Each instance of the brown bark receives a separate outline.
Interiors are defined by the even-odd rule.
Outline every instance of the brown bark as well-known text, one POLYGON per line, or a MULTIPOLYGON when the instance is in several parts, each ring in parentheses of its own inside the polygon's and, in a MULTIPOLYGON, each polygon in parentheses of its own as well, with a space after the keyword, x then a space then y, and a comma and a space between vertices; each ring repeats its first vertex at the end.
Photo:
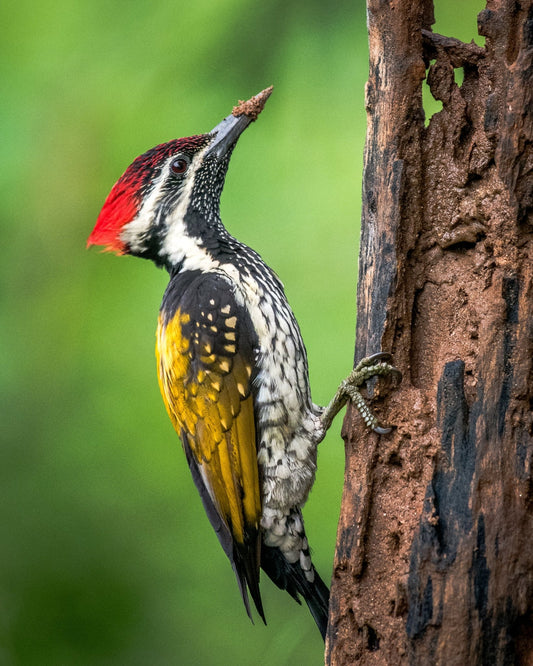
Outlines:
POLYGON ((486 37, 486 48, 431 34, 432 0, 368 0, 370 69, 367 91, 368 126, 365 159, 356 352, 356 360, 380 350, 391 351, 404 376, 402 386, 374 403, 383 420, 396 425, 392 435, 382 437, 366 432, 353 409, 348 410, 343 430, 346 446, 346 472, 334 571, 326 664, 345 664, 533 664, 533 0, 490 0, 478 18, 479 32, 486 37), (427 83, 443 107, 425 129, 420 86, 430 63, 427 83), (464 68, 464 83, 456 86, 454 68, 464 68))

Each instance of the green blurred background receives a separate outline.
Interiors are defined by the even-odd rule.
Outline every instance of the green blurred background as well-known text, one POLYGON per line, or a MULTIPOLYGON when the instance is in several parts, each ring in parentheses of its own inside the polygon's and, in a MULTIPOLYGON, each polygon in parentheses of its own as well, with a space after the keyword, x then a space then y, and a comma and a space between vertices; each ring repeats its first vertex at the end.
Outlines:
MULTIPOLYGON (((264 578, 262 587, 269 626, 252 625, 244 612, 232 571, 204 514, 158 392, 154 358, 154 334, 158 307, 168 277, 148 262, 85 251, 85 242, 111 185, 137 155, 161 141, 210 130, 237 103, 273 83, 276 89, 259 121, 245 134, 233 156, 222 203, 222 217, 232 233, 258 250, 283 279, 308 347, 314 401, 325 404, 352 365, 355 322, 355 293, 362 157, 365 131, 364 84, 367 73, 366 20, 364 2, 218 0, 140 2, 22 0, 1 3, 1 74, 1 297, 0 390, 2 394, 0 480, 0 665, 185 664, 322 664, 322 643, 310 615, 264 578)), ((343 477, 343 452, 340 417, 320 449, 317 482, 304 513, 317 567, 326 580, 330 579, 343 477)), ((468 40, 475 36, 475 17, 483 3, 457 0, 437 4, 437 30, 468 40)))

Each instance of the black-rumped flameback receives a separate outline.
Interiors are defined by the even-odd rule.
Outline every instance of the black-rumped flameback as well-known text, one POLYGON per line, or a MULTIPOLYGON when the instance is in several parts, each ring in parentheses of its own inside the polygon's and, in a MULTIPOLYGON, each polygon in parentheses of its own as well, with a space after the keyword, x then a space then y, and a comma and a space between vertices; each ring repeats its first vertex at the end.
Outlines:
POLYGON ((230 157, 241 133, 258 116, 271 92, 271 87, 238 106, 209 133, 162 143, 135 159, 111 190, 88 242, 119 253, 148 258, 169 271, 170 280, 162 300, 157 331, 157 368, 162 396, 172 422, 182 442, 188 464, 209 519, 234 570, 246 609, 251 618, 248 591, 264 621, 259 585, 260 569, 297 600, 303 596, 323 636, 327 626, 329 591, 312 564, 301 511, 315 478, 317 449, 335 415, 350 398, 368 425, 381 434, 388 431, 377 422, 357 389, 372 376, 394 373, 389 354, 379 353, 363 361, 342 384, 328 407, 316 406, 311 399, 306 352, 297 323, 285 295, 282 283, 256 252, 232 237, 221 223, 219 204, 230 157))

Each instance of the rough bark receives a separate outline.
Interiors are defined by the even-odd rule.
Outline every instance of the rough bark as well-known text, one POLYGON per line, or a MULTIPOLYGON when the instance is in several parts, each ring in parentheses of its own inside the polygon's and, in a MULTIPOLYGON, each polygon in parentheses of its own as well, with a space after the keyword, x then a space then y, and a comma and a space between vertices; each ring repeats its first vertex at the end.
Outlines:
POLYGON ((356 360, 380 350, 391 351, 405 378, 400 389, 377 397, 374 403, 383 420, 396 425, 392 435, 382 437, 366 432, 353 408, 347 412, 343 430, 346 446, 346 471, 333 580, 326 664, 533 664, 533 1, 490 0, 478 18, 479 33, 487 38, 485 48, 432 34, 433 9, 431 0, 368 0, 370 68, 366 97, 368 115, 358 295, 356 360), (426 73, 433 96, 442 101, 443 109, 424 127, 421 86, 426 73), (461 88, 454 81, 454 67, 465 70, 461 88))

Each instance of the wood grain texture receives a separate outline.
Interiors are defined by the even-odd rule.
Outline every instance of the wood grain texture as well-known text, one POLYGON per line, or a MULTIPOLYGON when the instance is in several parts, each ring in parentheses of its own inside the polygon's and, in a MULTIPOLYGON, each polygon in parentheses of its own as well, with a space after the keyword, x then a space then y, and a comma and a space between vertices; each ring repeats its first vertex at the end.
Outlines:
POLYGON ((326 664, 533 664, 533 120, 533 1, 491 0, 478 17, 479 32, 487 38, 485 48, 430 33, 434 10, 429 0, 368 1, 370 63, 367 97, 368 123, 363 184, 363 208, 359 274, 356 360, 381 349, 392 352, 405 377, 400 389, 375 401, 377 412, 397 428, 384 438, 366 432, 354 410, 348 410, 343 430, 346 446, 346 475, 337 544, 326 655, 326 664), (432 93, 444 106, 425 127, 420 85, 426 75, 432 93), (455 84, 454 68, 464 68, 463 85, 455 84))

